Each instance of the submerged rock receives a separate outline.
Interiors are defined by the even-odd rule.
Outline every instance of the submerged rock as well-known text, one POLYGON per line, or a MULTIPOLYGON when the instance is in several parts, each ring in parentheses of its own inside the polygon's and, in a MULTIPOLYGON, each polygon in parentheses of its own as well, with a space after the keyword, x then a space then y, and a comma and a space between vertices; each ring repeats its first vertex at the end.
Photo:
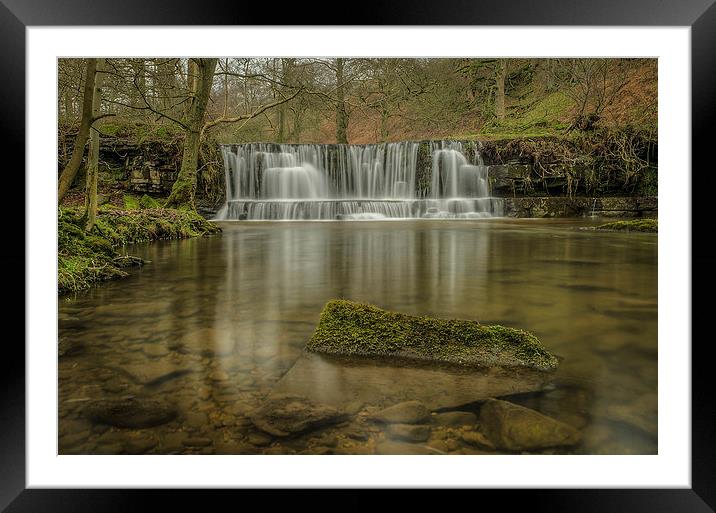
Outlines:
POLYGON ((345 300, 332 300, 326 304, 321 314, 319 324, 305 348, 309 351, 327 354, 372 357, 388 357, 442 363, 473 367, 516 366, 551 371, 558 367, 558 359, 544 348, 536 337, 524 331, 497 325, 484 325, 470 320, 449 320, 414 316, 383 310, 374 306, 345 300))
POLYGON ((418 455, 441 454, 440 450, 427 446, 390 440, 385 440, 380 442, 376 446, 375 453, 379 455, 418 455))
POLYGON ((485 435, 480 432, 476 431, 468 431, 461 434, 461 439, 468 444, 473 445, 480 447, 484 447, 490 449, 494 449, 494 445, 485 435))
POLYGON ((389 424, 387 431, 388 436, 392 438, 412 442, 423 442, 429 439, 431 430, 429 426, 425 425, 403 424, 389 424))
POLYGON ((85 351, 85 346, 82 342, 69 338, 60 338, 58 345, 58 355, 61 357, 69 356, 73 356, 81 354, 85 351))
POLYGON ((177 411, 173 406, 156 400, 131 398, 116 400, 97 400, 87 405, 85 412, 87 417, 93 421, 118 427, 135 428, 142 428, 160 425, 172 421, 177 415, 177 411))
POLYGON ((391 406, 380 411, 371 416, 372 420, 387 423, 416 424, 425 421, 429 416, 429 411, 422 402, 416 400, 412 401, 408 401, 391 406))
POLYGON ((212 328, 200 328, 185 333, 179 340, 175 341, 168 348, 180 353, 193 353, 198 354, 204 357, 221 357, 231 355, 235 350, 235 340, 230 335, 222 331, 212 328))
POLYGON ((480 423, 491 442, 498 448, 513 451, 539 449, 543 448, 575 445, 581 441, 581 433, 573 427, 542 414, 534 410, 505 401, 494 399, 490 399, 483 404, 480 413, 480 423))
POLYGON ((290 394, 297 395, 350 412, 355 410, 355 405, 383 407, 404 402, 408 398, 418 398, 428 410, 459 407, 472 402, 519 393, 541 391, 552 380, 552 374, 526 367, 503 367, 479 368, 452 366, 447 367, 416 365, 403 361, 376 361, 365 358, 335 357, 316 353, 304 352, 294 365, 276 384, 269 396, 290 394))
POLYGON ((477 417, 473 412, 455 411, 440 413, 433 415, 433 420, 438 426, 457 427, 467 425, 475 425, 477 421, 477 417))
POLYGON ((335 408, 295 395, 274 395, 268 399, 257 409, 251 413, 250 418, 256 427, 275 436, 288 436, 344 421, 348 418, 347 414, 335 408))

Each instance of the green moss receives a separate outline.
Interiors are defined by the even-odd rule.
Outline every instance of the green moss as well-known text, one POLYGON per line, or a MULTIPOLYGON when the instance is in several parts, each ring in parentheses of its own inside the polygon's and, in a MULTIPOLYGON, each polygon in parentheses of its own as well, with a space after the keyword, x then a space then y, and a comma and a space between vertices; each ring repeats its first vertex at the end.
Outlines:
POLYGON ((84 233, 84 224, 81 209, 64 208, 59 211, 58 224, 58 289, 60 293, 79 291, 106 280, 126 276, 127 272, 122 269, 132 260, 118 259, 118 248, 125 244, 163 239, 171 239, 203 236, 220 232, 220 228, 193 211, 183 211, 167 209, 153 209, 123 210, 107 205, 99 208, 95 231, 89 234, 84 233))
POLYGON ((129 194, 125 194, 123 197, 124 208, 127 209, 139 209, 140 207, 140 203, 139 199, 134 196, 129 194))
POLYGON ((626 231, 649 232, 654 233, 658 232, 658 220, 649 218, 642 218, 638 219, 618 221, 612 222, 597 226, 595 230, 614 231, 626 231))
POLYGON ((380 357, 389 356, 408 359, 441 362, 466 366, 525 366, 543 370, 554 370, 558 364, 557 358, 544 349, 538 339, 528 332, 497 325, 483 325, 475 321, 461 320, 451 320, 414 316, 383 310, 374 306, 345 300, 331 300, 324 307, 317 327, 306 347, 309 351, 339 355, 380 357))
POLYGON ((140 206, 143 208, 160 208, 161 206, 159 202, 157 200, 146 194, 144 194, 139 201, 140 206))

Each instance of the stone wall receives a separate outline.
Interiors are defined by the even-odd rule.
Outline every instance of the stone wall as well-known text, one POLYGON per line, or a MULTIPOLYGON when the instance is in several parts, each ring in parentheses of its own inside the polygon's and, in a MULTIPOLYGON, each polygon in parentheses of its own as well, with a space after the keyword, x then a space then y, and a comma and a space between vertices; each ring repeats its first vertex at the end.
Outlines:
MULTIPOLYGON (((116 182, 123 183, 125 188, 130 192, 166 195, 170 192, 179 170, 181 154, 181 141, 147 141, 139 143, 134 141, 108 137, 102 139, 100 147, 99 164, 101 175, 116 182)), ((68 137, 61 146, 58 160, 59 170, 63 168, 71 154, 74 138, 68 137)), ((83 168, 76 183, 83 183, 83 168)))
POLYGON ((521 197, 504 199, 504 215, 509 217, 532 218, 567 217, 584 217, 592 215, 600 217, 658 217, 658 201, 656 197, 604 197, 598 198, 553 196, 551 197, 521 197))

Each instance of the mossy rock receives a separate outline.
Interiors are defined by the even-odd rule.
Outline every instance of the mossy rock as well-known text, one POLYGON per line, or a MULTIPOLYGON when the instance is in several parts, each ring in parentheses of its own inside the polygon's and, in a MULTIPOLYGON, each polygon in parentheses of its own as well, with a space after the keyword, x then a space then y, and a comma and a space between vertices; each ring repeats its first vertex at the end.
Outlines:
POLYGON ((146 194, 144 194, 139 201, 139 205, 143 208, 161 208, 161 204, 157 200, 146 194))
POLYGON ((140 207, 140 203, 139 199, 134 196, 127 194, 126 193, 123 197, 124 207, 126 209, 134 210, 135 209, 139 209, 140 207))
POLYGON ((536 337, 528 332, 498 325, 485 325, 470 320, 451 320, 413 316, 384 310, 371 305, 344 300, 331 300, 324 307, 317 327, 306 347, 308 351, 327 354, 366 357, 385 357, 451 364, 470 367, 484 367, 507 366, 527 367, 550 372, 558 367, 558 359, 544 348, 536 337))
POLYGON ((631 231, 655 233, 658 232, 658 219, 642 218, 641 219, 625 220, 612 222, 597 226, 595 229, 605 231, 631 231))

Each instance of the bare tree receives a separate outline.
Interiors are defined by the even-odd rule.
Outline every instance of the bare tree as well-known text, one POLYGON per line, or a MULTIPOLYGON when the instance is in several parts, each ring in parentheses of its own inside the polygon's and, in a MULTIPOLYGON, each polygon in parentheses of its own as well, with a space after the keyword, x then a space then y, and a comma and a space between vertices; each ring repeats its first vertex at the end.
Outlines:
POLYGON ((75 139, 72 155, 68 163, 63 170, 60 176, 58 186, 58 202, 61 203, 74 180, 82 162, 85 147, 88 139, 90 127, 93 121, 93 115, 92 111, 94 87, 97 63, 97 59, 89 58, 86 63, 85 74, 85 83, 82 108, 82 117, 79 131, 75 139))
POLYGON ((500 121, 504 121, 505 117, 505 82, 507 74, 507 59, 498 59, 496 65, 496 76, 495 80, 496 84, 495 99, 495 117, 500 121))
POLYGON ((600 118, 602 113, 618 96, 627 83, 628 60, 622 59, 590 59, 556 59, 552 70, 556 80, 562 85, 562 90, 574 103, 574 118, 569 128, 571 130, 577 128, 585 130, 591 129, 600 118))
POLYGON ((336 89, 336 142, 339 144, 347 144, 348 142, 347 136, 348 120, 349 120, 346 108, 345 95, 344 68, 344 58, 336 58, 335 63, 336 89))
POLYGON ((214 74, 218 59, 211 58, 209 59, 189 59, 192 64, 189 69, 193 70, 192 86, 194 96, 189 103, 184 125, 186 134, 183 149, 181 167, 166 204, 167 207, 183 207, 187 206, 193 209, 197 180, 197 167, 201 133, 204 125, 204 119, 213 81, 214 74))
POLYGON ((94 121, 91 127, 90 141, 87 161, 85 207, 85 214, 86 220, 85 231, 90 232, 94 227, 96 220, 98 203, 97 196, 98 174, 99 150, 100 141, 99 134, 99 130, 101 103, 101 97, 104 63, 104 59, 97 59, 96 70, 96 77, 94 82, 92 106, 92 117, 94 121))

